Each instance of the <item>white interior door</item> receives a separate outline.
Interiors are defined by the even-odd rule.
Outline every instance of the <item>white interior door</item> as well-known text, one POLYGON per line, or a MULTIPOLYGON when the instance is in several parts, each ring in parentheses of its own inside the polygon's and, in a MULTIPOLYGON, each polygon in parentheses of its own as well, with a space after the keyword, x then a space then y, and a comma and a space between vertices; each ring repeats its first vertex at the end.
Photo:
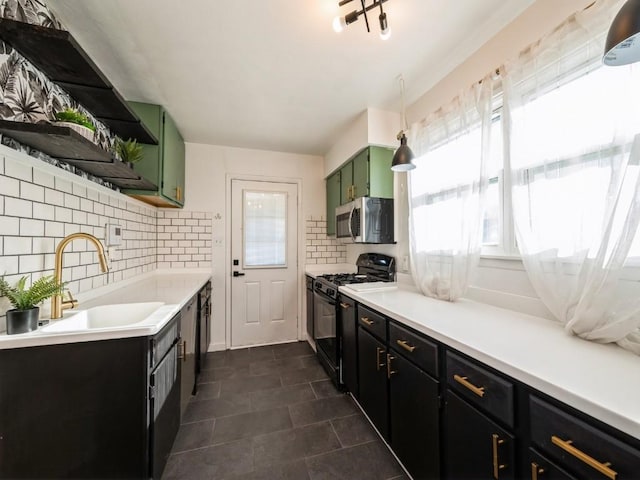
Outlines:
POLYGON ((297 232, 297 184, 236 180, 232 181, 231 240, 232 277, 231 282, 231 347, 266 344, 297 340, 297 232))

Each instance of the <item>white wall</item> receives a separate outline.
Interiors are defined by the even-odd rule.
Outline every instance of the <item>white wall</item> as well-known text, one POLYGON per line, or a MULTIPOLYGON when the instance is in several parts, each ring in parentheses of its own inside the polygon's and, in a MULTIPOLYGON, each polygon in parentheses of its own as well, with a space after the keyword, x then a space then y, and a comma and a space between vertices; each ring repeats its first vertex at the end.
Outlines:
MULTIPOLYGON (((537 0, 533 5, 495 36, 415 102, 407 107, 407 116, 410 122, 422 119, 454 98, 460 90, 468 87, 553 29, 573 13, 588 6, 593 0, 537 0)), ((548 318, 553 318, 539 299, 530 282, 520 261, 495 258, 483 258, 474 276, 467 296, 476 300, 515 310, 548 318)), ((397 223, 406 221, 407 215, 406 194, 401 189, 407 186, 396 174, 396 235, 397 245, 389 246, 356 245, 347 247, 347 262, 355 261, 358 254, 367 251, 375 251, 396 256, 399 267, 402 267, 402 257, 408 253, 407 225, 397 223)), ((640 294, 639 276, 635 270, 627 274, 620 288, 634 295, 640 294)), ((389 128, 389 134, 397 133, 389 128)))
MULTIPOLYGON (((212 349, 225 349, 226 321, 226 286, 226 251, 230 248, 226 243, 226 230, 229 225, 227 215, 227 177, 231 175, 252 177, 259 176, 281 179, 301 180, 302 190, 301 206, 303 219, 324 216, 325 210, 324 162, 323 157, 190 143, 186 143, 186 195, 184 209, 188 211, 211 211, 213 216, 213 314, 212 349)), ((299 257, 303 261, 305 254, 301 250, 299 257)), ((300 232, 304 232, 304 222, 300 226, 300 232)), ((302 233, 301 235, 301 249, 304 245, 302 233)))

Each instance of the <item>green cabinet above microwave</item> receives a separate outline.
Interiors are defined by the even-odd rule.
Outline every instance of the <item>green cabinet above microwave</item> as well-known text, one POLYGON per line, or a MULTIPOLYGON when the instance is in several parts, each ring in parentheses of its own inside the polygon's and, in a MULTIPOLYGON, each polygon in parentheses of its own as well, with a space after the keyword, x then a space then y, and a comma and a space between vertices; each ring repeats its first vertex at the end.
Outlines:
POLYGON ((327 235, 335 235, 335 207, 349 202, 358 197, 364 196, 386 198, 393 198, 393 173, 391 166, 394 149, 385 147, 369 146, 361 150, 339 169, 326 179, 326 199, 327 235))
POLYGON ((158 189, 154 191, 125 190, 125 193, 145 202, 162 207, 183 207, 185 197, 185 146, 184 141, 175 123, 169 114, 162 106, 136 102, 128 102, 129 105, 140 118, 145 125, 159 140, 158 145, 142 144, 144 156, 142 160, 135 165, 134 169, 144 177, 158 185, 158 189))

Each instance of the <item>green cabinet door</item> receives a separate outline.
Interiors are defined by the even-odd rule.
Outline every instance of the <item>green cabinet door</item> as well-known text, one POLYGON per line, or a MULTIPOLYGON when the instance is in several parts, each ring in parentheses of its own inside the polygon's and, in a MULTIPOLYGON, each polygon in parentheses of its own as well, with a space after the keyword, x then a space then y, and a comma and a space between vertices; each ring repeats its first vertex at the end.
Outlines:
POLYGON ((353 179, 352 194, 353 198, 365 196, 369 196, 369 180, 370 176, 369 167, 369 148, 366 148, 355 156, 351 162, 353 171, 353 179))
POLYGON ((157 191, 126 190, 123 192, 157 206, 170 207, 180 207, 184 205, 185 167, 185 150, 184 141, 175 123, 170 116, 161 106, 157 105, 135 102, 128 102, 129 105, 151 131, 158 139, 158 145, 143 145, 144 158, 133 167, 137 173, 159 186, 157 191))
POLYGON ((168 113, 164 111, 164 126, 163 145, 164 149, 163 166, 162 194, 166 197, 182 205, 184 202, 184 182, 185 152, 184 141, 177 128, 174 122, 168 113))
POLYGON ((352 164, 353 163, 349 162, 340 169, 341 189, 340 204, 344 204, 350 202, 354 198, 356 198, 352 196, 353 174, 352 164))
POLYGON ((326 208, 327 230, 327 235, 336 235, 335 212, 335 208, 341 204, 341 171, 337 171, 326 179, 326 208))
POLYGON ((369 155, 368 170, 369 174, 368 195, 372 197, 389 198, 393 198, 393 172, 391 168, 394 150, 390 148, 374 146, 368 147, 369 155))

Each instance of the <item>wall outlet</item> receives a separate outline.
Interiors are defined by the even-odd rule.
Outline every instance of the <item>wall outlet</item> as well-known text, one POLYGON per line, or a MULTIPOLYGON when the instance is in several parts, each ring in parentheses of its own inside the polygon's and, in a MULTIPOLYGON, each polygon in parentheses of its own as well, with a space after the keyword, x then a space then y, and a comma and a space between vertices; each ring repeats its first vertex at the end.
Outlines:
POLYGON ((409 270, 409 256, 407 255, 403 255, 401 261, 401 271, 406 272, 410 271, 409 270))

